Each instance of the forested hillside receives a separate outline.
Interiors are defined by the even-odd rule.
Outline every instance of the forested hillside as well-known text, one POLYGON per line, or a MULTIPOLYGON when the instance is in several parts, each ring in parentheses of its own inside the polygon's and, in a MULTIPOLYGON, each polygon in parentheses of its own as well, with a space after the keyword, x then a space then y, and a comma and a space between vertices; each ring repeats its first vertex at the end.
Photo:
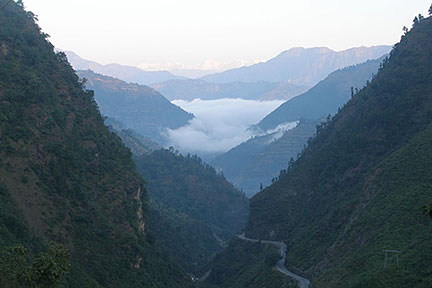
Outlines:
POLYGON ((390 56, 371 83, 354 96, 334 118, 320 126, 314 139, 286 174, 271 186, 253 198, 246 233, 251 237, 283 240, 288 246, 287 263, 309 273, 314 287, 428 287, 432 286, 431 261, 427 255, 432 254, 432 224, 421 212, 421 207, 431 201, 432 175, 432 22, 431 18, 416 17, 413 27, 395 47, 390 56), (391 255, 385 264, 385 249, 400 251, 398 264, 395 255, 391 255))
POLYGON ((150 198, 148 224, 150 231, 167 251, 173 259, 177 261, 185 271, 200 276, 209 269, 209 263, 217 252, 221 251, 225 244, 232 236, 241 231, 246 223, 249 203, 246 197, 232 186, 221 174, 217 174, 215 170, 196 156, 184 156, 177 154, 173 151, 162 149, 149 154, 145 154, 135 158, 138 171, 146 180, 150 198))
POLYGON ((189 120, 193 118, 192 114, 186 112, 179 107, 171 103, 162 95, 153 89, 147 86, 124 82, 118 79, 106 76, 89 71, 77 71, 80 77, 86 79, 85 87, 94 91, 96 101, 102 114, 115 119, 123 123, 128 128, 132 129, 158 143, 163 144, 166 139, 163 136, 166 128, 175 129, 187 124, 189 120))
MULTIPOLYGON (((142 180, 136 172, 129 150, 123 146, 120 139, 105 127, 92 93, 85 91, 63 53, 55 54, 51 45, 34 21, 35 17, 13 1, 3 7, 7 0, 0 0, 0 64, 0 250, 21 242, 34 255, 47 249, 49 239, 59 243, 71 251, 70 270, 63 284, 66 287, 189 287, 189 281, 180 269, 147 237, 145 209, 147 198, 142 180)), ((2 271, 0 279, 1 287, 53 287, 44 282, 23 286, 13 278, 22 276, 2 271)), ((60 273, 60 267, 53 267, 54 273, 60 273)), ((41 271, 48 268, 42 263, 41 271)))

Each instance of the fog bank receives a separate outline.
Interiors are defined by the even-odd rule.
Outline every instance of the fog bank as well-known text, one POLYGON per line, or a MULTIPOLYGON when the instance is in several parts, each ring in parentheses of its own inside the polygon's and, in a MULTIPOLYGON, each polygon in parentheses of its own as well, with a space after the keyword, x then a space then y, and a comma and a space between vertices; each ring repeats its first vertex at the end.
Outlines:
POLYGON ((170 145, 184 153, 195 153, 199 155, 218 154, 225 152, 253 136, 252 131, 247 130, 248 127, 258 122, 284 102, 280 100, 274 101, 259 101, 227 98, 226 99, 210 100, 206 100, 196 99, 192 101, 176 100, 171 102, 179 106, 183 109, 194 114, 195 118, 189 121, 187 125, 174 130, 168 129, 166 132, 170 145))

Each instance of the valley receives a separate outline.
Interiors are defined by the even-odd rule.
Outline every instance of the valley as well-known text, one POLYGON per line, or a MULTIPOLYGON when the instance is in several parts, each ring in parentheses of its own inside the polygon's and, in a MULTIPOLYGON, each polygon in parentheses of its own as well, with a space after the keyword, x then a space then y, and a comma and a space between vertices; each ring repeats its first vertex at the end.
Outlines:
MULTIPOLYGON (((216 7, 209 3, 139 3, 133 0, 126 5, 87 3, 85 8, 60 0, 55 6, 29 1, 28 6, 43 10, 39 18, 20 0, 0 0, 0 288, 43 287, 254 288, 359 288, 431 288, 432 183, 432 5, 425 16, 417 13, 412 23, 397 34, 394 23, 373 22, 377 15, 350 2, 319 4, 314 9, 300 2, 293 6, 277 1, 273 10, 268 3, 249 3, 247 8, 223 1, 216 7), (291 23, 301 10, 317 17, 288 32, 283 23, 291 23), (362 25, 377 28, 357 32, 357 15, 370 17, 362 25), (62 10, 80 12, 77 20, 62 10), (333 26, 338 15, 346 27, 333 26), (209 59, 216 50, 221 58, 209 59), (50 18, 48 11, 55 11, 57 18, 50 18), (274 33, 281 27, 278 43, 274 33), (258 57, 260 51, 267 51, 266 57, 258 57), (328 48, 315 43, 329 43, 328 48), (340 11, 351 11, 349 17, 340 11)), ((408 15, 408 5, 394 4, 394 15, 408 15)))

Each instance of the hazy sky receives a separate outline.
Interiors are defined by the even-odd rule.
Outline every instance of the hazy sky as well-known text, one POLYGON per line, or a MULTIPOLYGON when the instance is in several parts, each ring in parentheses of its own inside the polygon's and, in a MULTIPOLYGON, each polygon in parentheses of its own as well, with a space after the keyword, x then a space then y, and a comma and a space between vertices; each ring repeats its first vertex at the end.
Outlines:
POLYGON ((179 66, 205 68, 220 68, 234 63, 238 65, 268 59, 289 48, 301 46, 305 47, 326 46, 336 50, 365 45, 393 44, 399 40, 404 25, 409 26, 417 13, 426 14, 432 0, 265 0, 151 0, 24 0, 25 6, 39 16, 39 24, 45 32, 51 35, 51 41, 56 47, 66 50, 72 50, 81 56, 104 64, 113 62, 123 64, 154 68, 179 66))

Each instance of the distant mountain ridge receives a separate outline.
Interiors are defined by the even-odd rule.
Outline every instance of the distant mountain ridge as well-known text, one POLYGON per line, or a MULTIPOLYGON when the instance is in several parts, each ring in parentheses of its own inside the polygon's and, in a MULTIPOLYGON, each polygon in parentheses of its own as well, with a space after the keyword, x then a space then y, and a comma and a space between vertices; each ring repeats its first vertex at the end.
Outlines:
POLYGON ((98 73, 120 79, 127 82, 140 84, 143 85, 149 85, 149 84, 161 82, 173 79, 185 79, 187 78, 175 75, 168 71, 146 71, 134 66, 129 66, 117 64, 109 64, 103 65, 96 62, 92 61, 82 58, 75 53, 71 51, 64 51, 69 61, 75 70, 91 70, 98 73))
POLYGON ((121 122, 128 128, 132 129, 141 134, 160 144, 164 144, 165 139, 163 133, 166 128, 175 129, 187 124, 188 121, 193 118, 193 115, 183 110, 179 107, 171 103, 157 91, 149 87, 142 85, 127 83, 118 79, 88 71, 76 71, 79 76, 87 79, 86 88, 95 91, 95 99, 99 107, 102 114, 121 122))
POLYGON ((383 46, 359 47, 337 52, 325 47, 311 48, 292 48, 265 62, 258 63, 253 65, 229 70, 224 72, 208 75, 200 78, 208 82, 223 83, 238 81, 247 82, 263 81, 276 82, 285 82, 298 85, 303 85, 311 87, 323 79, 329 74, 334 71, 345 67, 361 63, 371 59, 375 59, 390 52, 392 46, 383 46))
POLYGON ((280 99, 287 100, 306 91, 308 87, 279 82, 269 82, 265 81, 249 82, 210 83, 200 79, 187 79, 185 80, 170 80, 160 83, 149 85, 153 88, 157 90, 170 100, 185 100, 190 101, 199 98, 203 100, 212 100, 226 98, 240 98, 248 100, 257 100, 261 101, 268 100, 278 100, 280 99))
POLYGON ((363 63, 341 69, 333 72, 327 77, 305 93, 294 98, 282 104, 275 110, 269 114, 254 127, 264 131, 273 128, 282 123, 294 121, 301 119, 312 119, 317 120, 330 114, 335 114, 339 108, 349 100, 351 96, 351 86, 355 91, 366 85, 367 81, 371 80, 374 74, 376 74, 380 65, 385 58, 384 56, 378 59, 370 60, 363 63))

